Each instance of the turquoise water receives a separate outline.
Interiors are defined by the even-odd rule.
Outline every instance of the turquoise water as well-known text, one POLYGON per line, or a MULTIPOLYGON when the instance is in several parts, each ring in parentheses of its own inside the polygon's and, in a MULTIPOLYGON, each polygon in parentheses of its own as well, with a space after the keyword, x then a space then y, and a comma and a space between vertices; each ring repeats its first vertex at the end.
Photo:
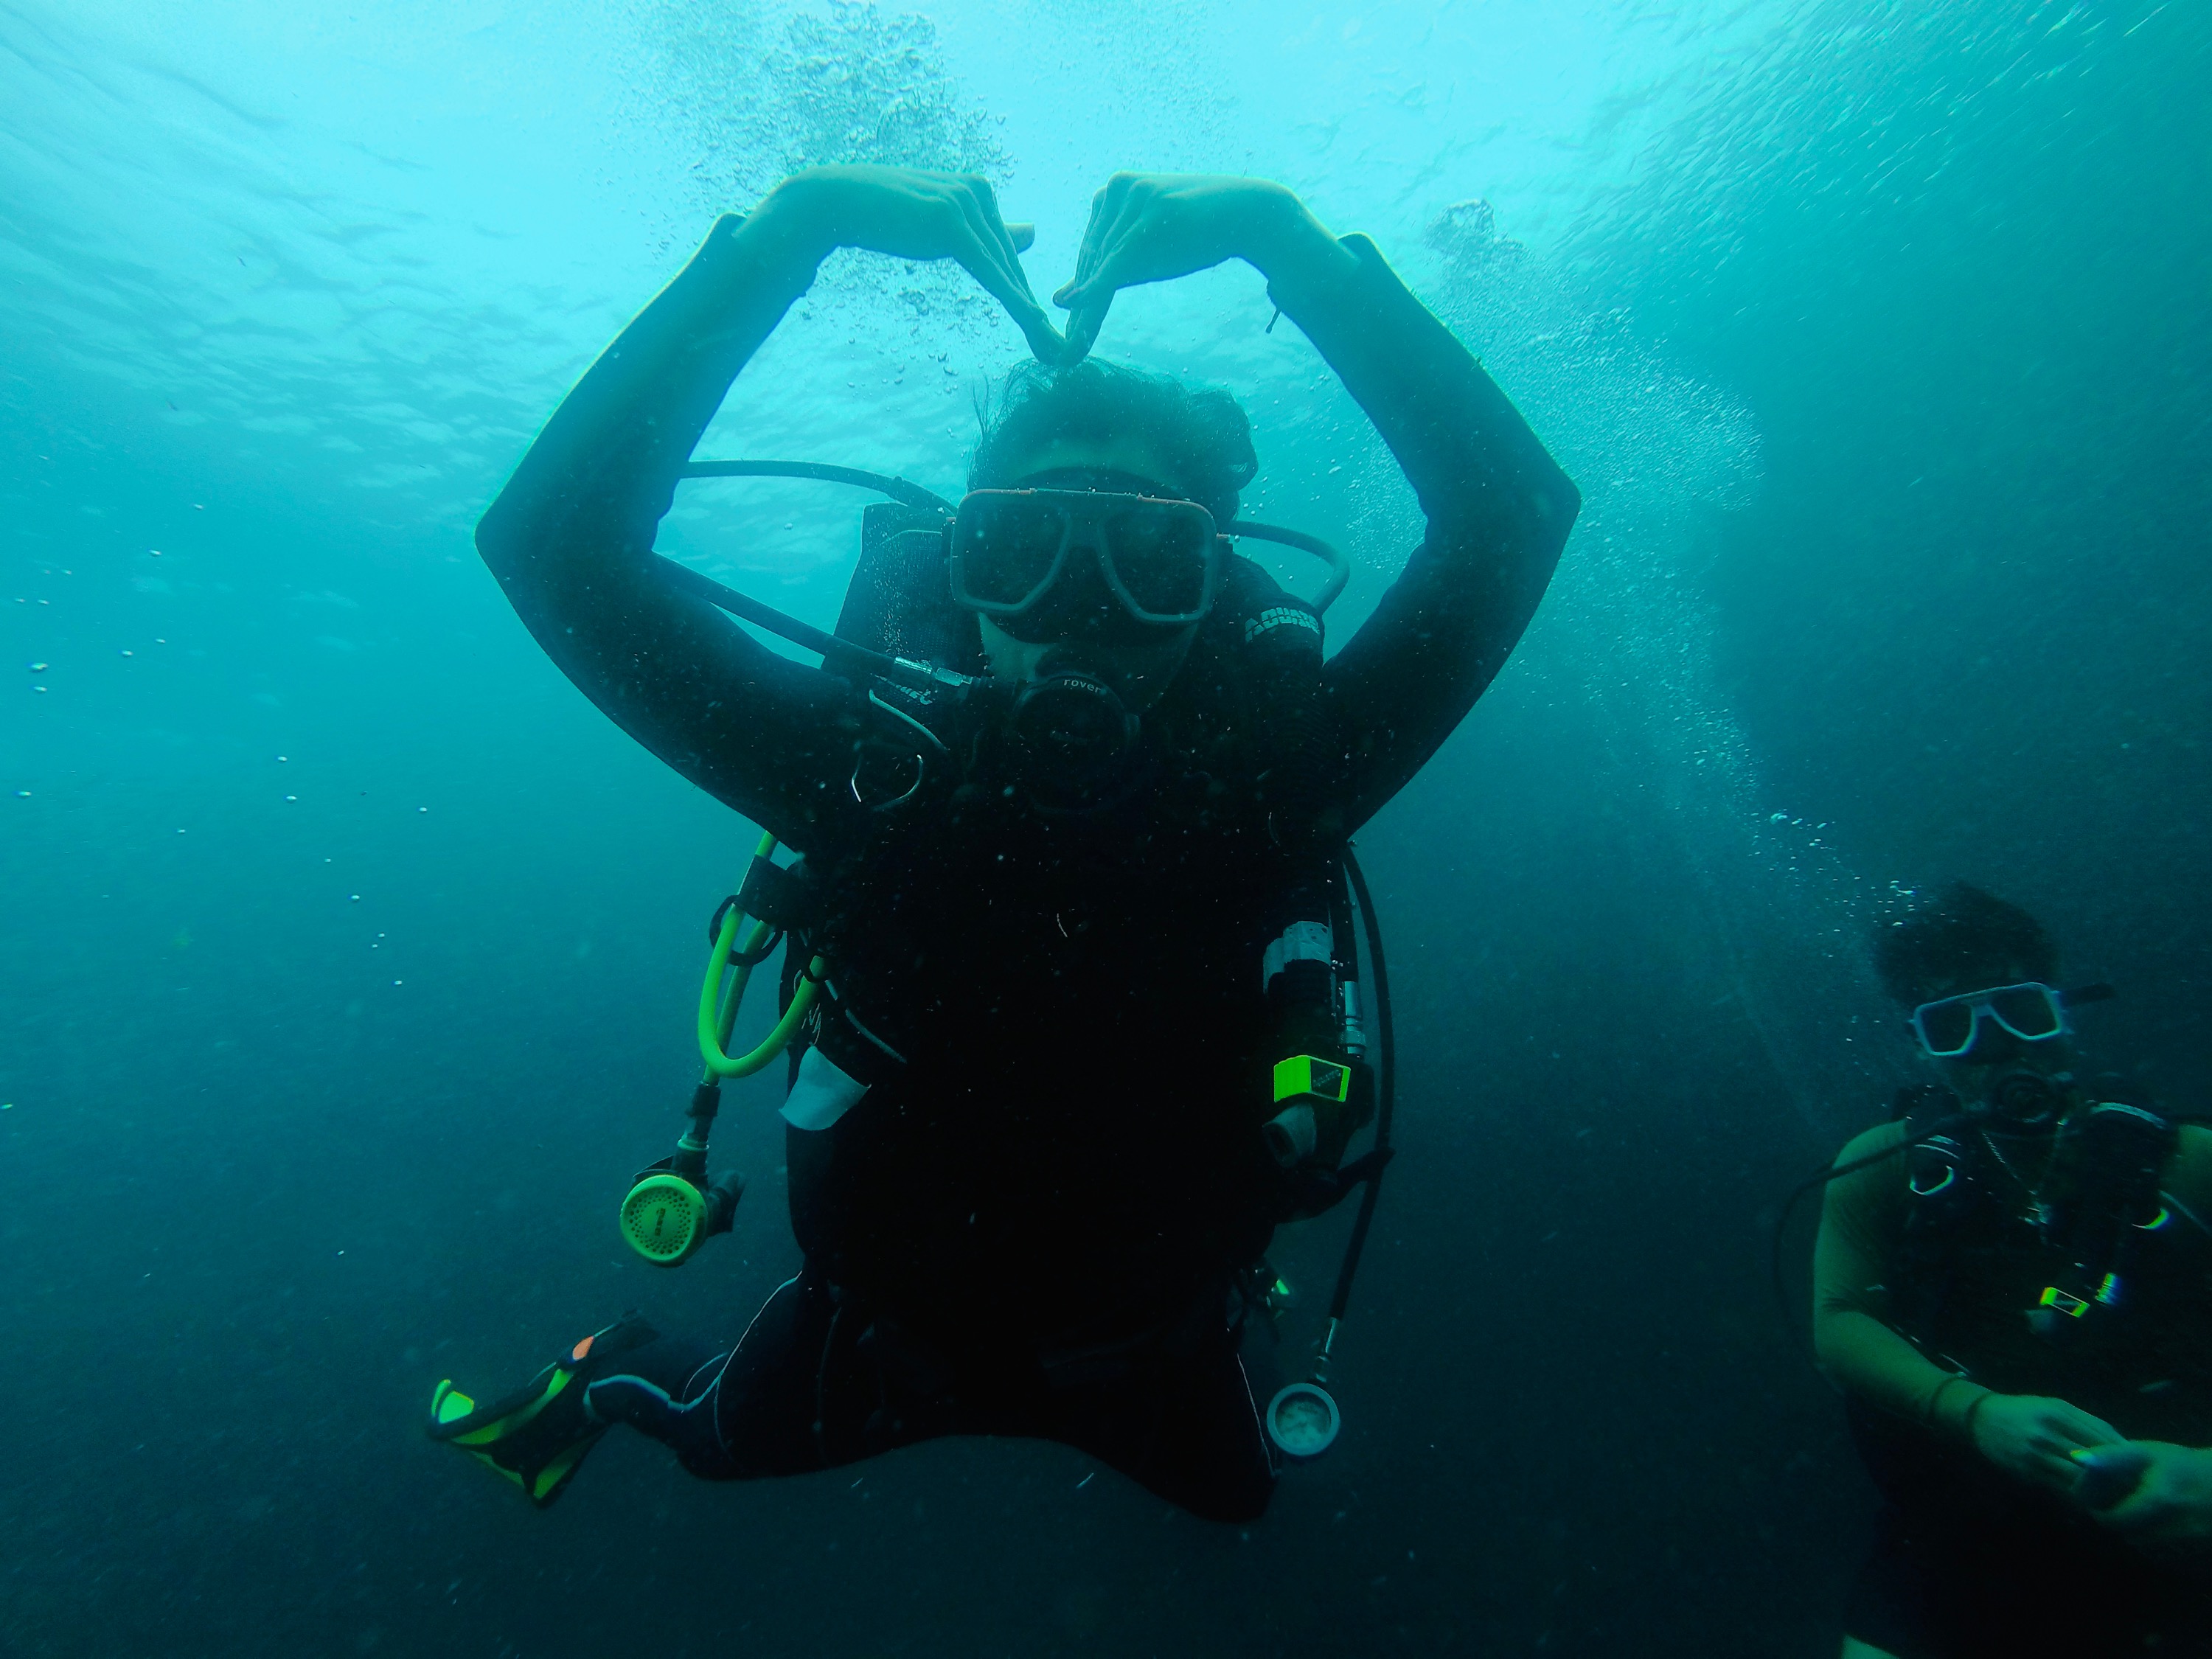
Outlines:
MULTIPOLYGON (((2211 24, 2195 5, 1140 6, 1090 1, 896 7, 112 4, 0 9, 0 1295, 15 1339, 0 1358, 0 1650, 27 1653, 567 1653, 651 1632, 664 1650, 790 1653, 1824 1652, 1869 1503, 1825 1390, 1786 1352, 1759 1282, 1761 1217, 1908 1073, 1858 944, 1910 892, 1961 875, 2027 902, 2120 999, 2090 1033, 2101 1057, 2201 1110, 2211 524, 2211 24), (1038 231, 1032 285, 1064 280, 1096 186, 1117 167, 1256 172, 1290 183, 1335 231, 1364 231, 1486 363, 1584 490, 1585 511, 1538 622, 1476 715, 1363 838, 1400 981, 1403 1145, 1340 1369, 1346 1439, 1245 1536, 1187 1520, 1055 1447, 941 1444, 813 1482, 714 1490, 619 1441, 543 1516, 420 1442, 416 1417, 438 1376, 514 1376, 623 1304, 725 1330, 790 1270, 769 1085, 717 1137, 757 1176, 737 1239, 669 1278, 617 1257, 611 1204, 681 1112, 698 927, 752 836, 610 727, 543 659, 473 556, 470 528, 560 395, 705 232, 795 166, 849 158, 977 168, 1038 231)), ((996 307, 945 272, 844 254, 741 380, 701 453, 800 454, 957 484, 980 385, 1021 350, 996 307)), ((1251 410, 1263 468, 1249 510, 1343 540, 1359 562, 1332 635, 1346 638, 1419 535, 1411 492, 1334 380, 1241 266, 1119 299, 1101 353, 1229 386, 1251 410)), ((688 485, 659 545, 826 626, 853 564, 856 503, 808 485, 688 485)), ((1288 1246, 1294 1279, 1331 1272, 1341 1217, 1288 1246)))

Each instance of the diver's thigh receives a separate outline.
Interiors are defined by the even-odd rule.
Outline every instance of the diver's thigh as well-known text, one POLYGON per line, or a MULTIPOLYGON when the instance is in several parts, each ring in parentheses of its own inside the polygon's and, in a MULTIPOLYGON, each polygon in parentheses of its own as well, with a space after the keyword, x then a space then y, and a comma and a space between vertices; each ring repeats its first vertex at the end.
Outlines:
POLYGON ((825 1342, 836 1313, 829 1287, 811 1273, 805 1273, 779 1288, 761 1308, 712 1386, 714 1423, 722 1451, 738 1478, 793 1474, 827 1467, 817 1431, 817 1397, 825 1342))
POLYGON ((1257 1519, 1271 1503, 1276 1480, 1275 1464, 1242 1359, 1232 1346, 1193 1373, 1171 1395, 1163 1419, 1160 1452, 1174 1484, 1156 1488, 1203 1517, 1231 1522, 1257 1519))
POLYGON ((1233 1523, 1256 1519, 1272 1499, 1276 1472, 1242 1363, 1232 1342, 1225 1340, 1195 1355, 1140 1366, 1121 1378, 1065 1392, 1054 1403, 1048 1437, 1075 1446, 1200 1517, 1233 1523))

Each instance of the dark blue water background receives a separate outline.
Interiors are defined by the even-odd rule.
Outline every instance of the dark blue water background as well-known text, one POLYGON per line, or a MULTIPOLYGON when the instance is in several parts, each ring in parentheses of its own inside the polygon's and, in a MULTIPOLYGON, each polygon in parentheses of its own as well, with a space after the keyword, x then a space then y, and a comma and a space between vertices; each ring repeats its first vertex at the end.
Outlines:
MULTIPOLYGON (((902 13, 695 5, 47 6, 0 6, 0 1650, 11 1654, 896 1655, 1820 1654, 1870 1506, 1828 1393, 1786 1347, 1760 1278, 1775 1200, 1911 1073, 1862 962, 1865 931, 1927 884, 1965 875, 2030 904, 2123 1000, 2090 1017, 2096 1054, 2201 1109, 2207 1020, 2208 413, 2212 26, 2186 4, 1129 7, 1080 0, 902 13), (791 1267, 769 1084, 736 1091, 717 1149, 755 1176, 738 1234, 675 1276, 626 1260, 611 1224, 628 1172, 666 1148, 696 1069, 688 1030, 704 919, 752 833, 629 744, 542 659, 471 556, 467 531, 555 400, 723 209, 805 160, 870 158, 981 167, 1039 228, 1037 287, 1067 270, 1091 188, 1117 165, 1262 171, 1292 183, 1337 230, 1365 229, 1484 358, 1583 486, 1587 508, 1547 607, 1493 694, 1362 843, 1392 940, 1404 1075, 1399 1162, 1338 1369, 1347 1435, 1247 1530, 1193 1522, 1055 1446, 945 1443, 814 1480, 708 1488, 619 1437, 545 1515, 419 1437, 430 1384, 509 1381, 626 1305, 730 1334, 791 1267)), ((792 452, 957 483, 973 386, 1018 349, 989 307, 941 274, 844 259, 738 386, 707 453, 792 452)), ((1344 638, 1419 532, 1404 485, 1310 350, 1232 270, 1121 302, 1102 350, 1231 386, 1252 407, 1264 466, 1254 509, 1346 538, 1363 568, 1331 624, 1344 638)), ((661 545, 826 623, 849 569, 858 501, 793 485, 690 489, 661 545)), ((1344 1217, 1285 1242, 1310 1340, 1344 1217)))

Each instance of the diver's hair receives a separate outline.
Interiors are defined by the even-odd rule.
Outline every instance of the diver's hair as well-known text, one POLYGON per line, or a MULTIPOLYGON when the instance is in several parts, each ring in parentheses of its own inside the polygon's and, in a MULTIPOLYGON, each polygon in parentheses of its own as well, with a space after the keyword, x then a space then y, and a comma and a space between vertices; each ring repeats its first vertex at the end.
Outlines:
POLYGON ((1249 419, 1225 390, 1189 387, 1173 379, 1092 359, 1063 368, 1025 362, 1009 374, 994 403, 986 392, 975 399, 981 435, 969 463, 969 489, 1004 488, 1018 480, 1024 460, 1057 440, 1104 441, 1136 436, 1155 449, 1174 475, 1169 479, 1225 524, 1236 517, 1239 493, 1258 471, 1249 419))
POLYGON ((1874 940, 1874 964, 1887 992, 1899 1003, 1911 1007, 1935 999, 2023 978, 2048 981, 2058 967, 2057 946, 2042 925, 2025 909, 1965 882, 1955 882, 1903 919, 1878 929, 1874 940))

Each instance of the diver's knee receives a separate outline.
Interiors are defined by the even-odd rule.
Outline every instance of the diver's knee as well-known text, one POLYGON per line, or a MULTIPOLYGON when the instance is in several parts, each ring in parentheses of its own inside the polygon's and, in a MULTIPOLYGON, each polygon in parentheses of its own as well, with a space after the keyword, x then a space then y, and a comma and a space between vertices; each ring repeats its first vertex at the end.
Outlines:
POLYGON ((1265 1515, 1274 1494, 1276 1481, 1271 1474, 1263 1479, 1245 1478, 1160 1493, 1200 1518, 1224 1524, 1238 1525, 1256 1522, 1265 1515))

